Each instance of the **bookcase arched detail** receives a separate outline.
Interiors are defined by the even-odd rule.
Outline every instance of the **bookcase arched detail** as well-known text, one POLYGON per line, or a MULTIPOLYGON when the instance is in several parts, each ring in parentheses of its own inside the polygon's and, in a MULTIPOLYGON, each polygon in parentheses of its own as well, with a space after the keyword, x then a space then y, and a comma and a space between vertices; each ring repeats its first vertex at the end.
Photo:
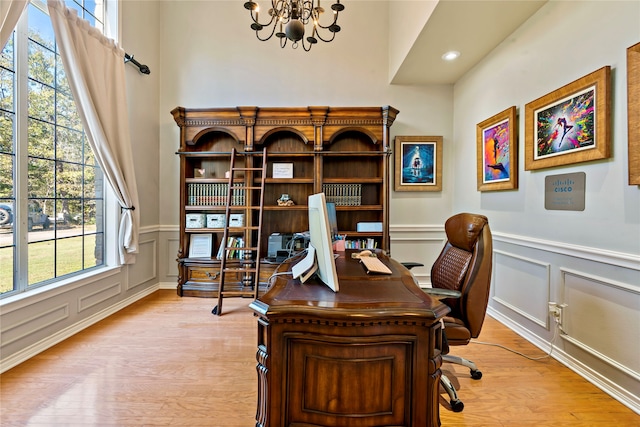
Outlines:
MULTIPOLYGON (((277 232, 285 236, 307 230, 307 199, 310 194, 324 191, 328 200, 336 204, 339 233, 353 247, 373 246, 389 251, 389 165, 391 150, 389 130, 399 112, 394 107, 336 107, 320 106, 298 107, 240 107, 191 109, 177 106, 171 113, 180 130, 179 149, 176 154, 180 157, 180 193, 179 197, 180 233, 177 261, 179 273, 178 294, 182 296, 216 297, 218 288, 217 275, 220 261, 216 256, 223 230, 215 227, 216 223, 206 220, 224 211, 218 190, 228 182, 224 173, 229 170, 230 151, 235 147, 246 166, 261 164, 263 148, 267 148, 268 154, 261 250, 269 258, 262 260, 261 274, 267 279, 279 261, 270 257, 269 236, 277 232), (210 257, 189 258, 189 250, 193 235, 211 234, 213 243, 210 257), (279 206, 277 202, 284 193, 296 204, 290 206, 279 206), (201 227, 193 227, 192 218, 201 218, 201 227)), ((250 172, 237 179, 247 186, 257 180, 250 172)), ((258 215, 255 210, 247 215, 258 215)), ((249 201, 253 194, 246 194, 249 201)))

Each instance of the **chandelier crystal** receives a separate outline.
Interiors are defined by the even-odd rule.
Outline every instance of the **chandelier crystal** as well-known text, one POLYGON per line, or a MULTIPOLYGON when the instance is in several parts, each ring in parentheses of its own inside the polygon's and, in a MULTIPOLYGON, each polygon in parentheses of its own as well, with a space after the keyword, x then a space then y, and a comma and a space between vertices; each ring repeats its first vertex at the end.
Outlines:
POLYGON ((271 8, 266 12, 268 22, 260 22, 260 7, 256 1, 248 1, 243 5, 250 13, 252 21, 251 27, 256 33, 256 37, 262 41, 267 41, 275 35, 280 41, 280 46, 284 49, 289 39, 294 49, 301 45, 305 51, 309 51, 313 45, 318 43, 318 40, 325 42, 331 42, 335 38, 335 34, 342 29, 337 23, 339 12, 344 11, 344 5, 338 0, 330 6, 333 13, 331 22, 326 16, 323 20, 322 16, 325 11, 320 4, 320 0, 271 0, 271 8), (310 34, 305 40, 305 33, 310 34))

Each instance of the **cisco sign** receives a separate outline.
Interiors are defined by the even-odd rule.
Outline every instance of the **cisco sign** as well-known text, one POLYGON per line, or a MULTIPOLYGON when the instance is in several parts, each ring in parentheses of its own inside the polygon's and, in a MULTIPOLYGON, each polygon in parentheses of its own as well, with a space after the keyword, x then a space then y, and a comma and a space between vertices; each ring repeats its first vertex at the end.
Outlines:
POLYGON ((545 209, 550 210, 566 210, 583 211, 585 208, 585 186, 586 176, 584 172, 578 172, 569 174, 555 175, 545 177, 545 209))

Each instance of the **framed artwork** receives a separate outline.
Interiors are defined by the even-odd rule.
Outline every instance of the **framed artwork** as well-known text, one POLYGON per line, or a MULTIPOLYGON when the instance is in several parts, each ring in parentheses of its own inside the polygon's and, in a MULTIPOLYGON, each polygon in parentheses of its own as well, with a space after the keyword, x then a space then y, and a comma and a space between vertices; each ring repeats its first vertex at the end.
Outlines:
POLYGON ((596 160, 610 157, 611 105, 610 80, 611 73, 610 67, 606 66, 525 105, 525 171, 596 160))
POLYGON ((477 125, 477 191, 487 191, 517 189, 518 185, 517 172, 517 139, 518 127, 516 119, 516 107, 512 106, 477 125))
POLYGON ((628 155, 629 177, 629 185, 640 185, 640 43, 631 46, 627 50, 627 74, 628 96, 628 155))
POLYGON ((210 258, 212 254, 213 237, 212 234, 192 234, 190 238, 189 254, 189 258, 210 258))
POLYGON ((395 136, 395 191, 442 191, 442 146, 443 138, 440 136, 395 136))

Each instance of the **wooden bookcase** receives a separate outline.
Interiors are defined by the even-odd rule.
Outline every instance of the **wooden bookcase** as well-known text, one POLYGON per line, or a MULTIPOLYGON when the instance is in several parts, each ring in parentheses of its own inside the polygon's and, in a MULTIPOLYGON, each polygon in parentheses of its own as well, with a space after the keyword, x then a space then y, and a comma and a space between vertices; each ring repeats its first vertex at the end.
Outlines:
MULTIPOLYGON (((229 170, 230 152, 235 147, 247 167, 261 165, 263 149, 267 149, 267 170, 264 200, 261 252, 265 257, 268 252, 268 239, 271 234, 305 232, 308 228, 306 201, 309 195, 324 191, 329 201, 335 201, 339 233, 350 242, 373 242, 379 248, 389 251, 389 161, 391 153, 389 130, 399 111, 392 107, 318 107, 268 108, 247 106, 243 107, 194 109, 178 107, 171 112, 180 130, 180 145, 177 154, 180 158, 180 240, 177 258, 179 273, 177 294, 184 296, 217 297, 219 262, 216 256, 223 230, 206 226, 206 216, 224 212, 225 193, 219 199, 219 185, 227 183, 225 172, 229 170), (190 243, 194 234, 212 234, 213 242, 211 257, 189 258, 190 243), (279 168, 293 164, 293 178, 273 178, 273 167, 279 168), (381 231, 357 231, 357 223, 381 223, 381 231), (287 193, 296 205, 278 206, 277 199, 287 193), (205 216, 204 226, 193 228, 192 214, 205 216)), ((237 179, 248 185, 258 181, 259 177, 248 174, 237 179)), ((257 221, 257 209, 243 211, 246 221, 257 221)), ((264 262, 261 268, 266 280, 275 266, 264 262)), ((251 206, 254 195, 246 194, 247 204, 251 206)))

